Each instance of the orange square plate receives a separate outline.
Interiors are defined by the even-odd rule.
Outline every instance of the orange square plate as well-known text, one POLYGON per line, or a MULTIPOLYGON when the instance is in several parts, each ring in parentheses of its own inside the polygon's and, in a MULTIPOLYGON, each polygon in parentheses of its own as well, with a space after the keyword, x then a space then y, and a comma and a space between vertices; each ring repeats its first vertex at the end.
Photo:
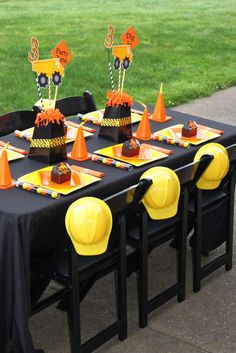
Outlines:
POLYGON ((89 185, 93 183, 101 180, 101 178, 95 177, 91 175, 84 173, 85 172, 80 173, 73 170, 71 172, 71 180, 67 182, 60 184, 55 183, 51 181, 51 171, 54 166, 50 166, 45 168, 40 169, 22 176, 17 180, 28 182, 38 186, 45 187, 50 190, 59 192, 62 194, 66 195, 76 190, 80 189, 89 185))
POLYGON ((182 134, 182 130, 183 124, 178 124, 155 132, 154 135, 161 135, 170 138, 178 139, 183 141, 188 142, 194 145, 198 145, 205 142, 216 138, 220 136, 220 134, 218 134, 212 131, 208 130, 210 128, 206 127, 198 127, 197 131, 197 135, 192 137, 183 137, 182 134))
MULTIPOLYGON (((77 132, 77 128, 69 126, 67 126, 67 130, 66 143, 69 143, 74 141, 76 137, 77 132)), ((22 133, 26 134, 28 137, 32 138, 34 130, 34 127, 32 127, 22 131, 22 133)), ((88 132, 83 130, 84 136, 85 137, 87 137, 93 135, 92 133, 88 132)))
POLYGON ((147 144, 141 144, 140 149, 139 155, 131 157, 123 156, 122 153, 122 145, 124 144, 116 144, 118 145, 110 146, 93 152, 95 153, 119 160, 133 165, 137 167, 144 165, 163 158, 168 157, 168 155, 162 152, 156 150, 155 148, 156 147, 151 145, 147 146, 147 144))

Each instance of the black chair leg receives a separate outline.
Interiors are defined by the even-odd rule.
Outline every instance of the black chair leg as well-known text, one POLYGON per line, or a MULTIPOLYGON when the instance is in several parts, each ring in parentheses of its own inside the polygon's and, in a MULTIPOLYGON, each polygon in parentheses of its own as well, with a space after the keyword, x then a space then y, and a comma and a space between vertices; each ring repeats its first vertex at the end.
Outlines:
POLYGON ((228 238, 226 242, 226 254, 227 252, 229 258, 226 264, 225 265, 225 270, 229 272, 232 268, 233 248, 233 232, 234 212, 234 200, 235 180, 235 176, 234 172, 231 172, 230 182, 228 186, 228 192, 230 196, 229 195, 228 208, 227 213, 229 214, 228 233, 228 238))
POLYGON ((120 328, 118 336, 119 340, 124 341, 127 337, 127 281, 126 277, 127 273, 126 247, 126 226, 125 219, 122 217, 120 221, 121 233, 120 231, 121 237, 121 242, 120 244, 121 248, 119 262, 117 281, 118 299, 118 319, 120 323, 120 328))
POLYGON ((177 297, 178 302, 182 302, 185 298, 185 293, 186 271, 186 253, 187 231, 187 209, 188 197, 187 190, 186 190, 183 197, 184 197, 183 203, 182 216, 183 221, 181 223, 180 227, 180 231, 178 239, 178 255, 177 253, 178 259, 178 282, 180 285, 180 292, 177 297))
POLYGON ((195 209, 197 213, 196 217, 195 230, 196 241, 195 246, 192 250, 192 254, 193 274, 193 291, 196 292, 200 291, 201 287, 201 259, 202 237, 202 208, 201 210, 202 204, 202 193, 198 188, 195 203, 195 209))
POLYGON ((140 219, 141 220, 140 229, 140 235, 141 245, 139 255, 139 266, 138 277, 139 275, 138 282, 139 304, 139 328, 145 328, 148 323, 148 249, 147 228, 148 226, 147 215, 145 211, 140 219))
POLYGON ((77 353, 81 351, 81 340, 80 317, 80 298, 79 287, 78 264, 78 255, 76 254, 74 248, 71 255, 72 257, 71 279, 72 277, 71 305, 69 305, 68 316, 69 314, 70 333, 71 353, 77 353))

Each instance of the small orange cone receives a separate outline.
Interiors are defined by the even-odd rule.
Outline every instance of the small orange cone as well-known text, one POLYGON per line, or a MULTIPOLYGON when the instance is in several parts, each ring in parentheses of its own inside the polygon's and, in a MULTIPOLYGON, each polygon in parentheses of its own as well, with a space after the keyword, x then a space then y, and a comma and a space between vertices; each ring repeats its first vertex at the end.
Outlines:
POLYGON ((160 91, 154 110, 152 114, 149 118, 154 121, 162 123, 172 119, 171 117, 167 116, 166 117, 165 108, 163 90, 163 84, 161 83, 160 91))
POLYGON ((91 154, 87 152, 87 149, 85 140, 83 132, 82 126, 81 124, 78 128, 78 129, 75 141, 73 145, 72 151, 66 155, 70 159, 72 159, 78 161, 84 161, 90 159, 91 159, 91 154))
POLYGON ((7 146, 7 144, 1 152, 0 159, 0 189, 8 189, 14 187, 16 184, 16 182, 12 180, 9 166, 6 148, 7 146))
POLYGON ((140 122, 137 130, 136 133, 132 134, 138 139, 143 140, 148 140, 152 139, 152 135, 151 131, 150 124, 148 116, 148 107, 147 109, 146 105, 143 113, 142 118, 140 122))

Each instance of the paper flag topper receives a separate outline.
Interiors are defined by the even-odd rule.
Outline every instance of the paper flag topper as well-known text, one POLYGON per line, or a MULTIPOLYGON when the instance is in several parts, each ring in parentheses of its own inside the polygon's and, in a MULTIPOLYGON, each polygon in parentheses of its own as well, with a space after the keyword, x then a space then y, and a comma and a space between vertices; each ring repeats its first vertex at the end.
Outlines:
POLYGON ((131 48, 133 48, 137 46, 139 42, 137 35, 135 31, 134 26, 133 28, 132 26, 128 28, 126 32, 123 33, 120 37, 121 40, 123 44, 127 44, 131 46, 131 48))
POLYGON ((32 37, 31 40, 31 52, 28 53, 28 59, 31 64, 33 61, 37 61, 39 57, 38 46, 39 48, 39 42, 37 38, 36 37, 32 37))
POLYGON ((110 49, 112 47, 114 40, 114 32, 115 34, 114 27, 111 25, 109 25, 108 28, 108 32, 104 42, 104 46, 108 49, 110 49))
POLYGON ((68 65, 72 58, 72 56, 67 46, 65 41, 63 39, 51 52, 53 56, 53 57, 58 58, 62 66, 64 67, 67 65, 68 65))

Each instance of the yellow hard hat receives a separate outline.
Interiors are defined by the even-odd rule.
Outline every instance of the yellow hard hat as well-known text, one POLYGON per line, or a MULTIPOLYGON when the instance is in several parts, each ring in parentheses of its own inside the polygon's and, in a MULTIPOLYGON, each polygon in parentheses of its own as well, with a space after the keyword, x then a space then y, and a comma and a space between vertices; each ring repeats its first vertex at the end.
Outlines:
POLYGON ((197 183, 197 188, 208 190, 217 188, 220 184, 221 180, 225 177, 229 169, 229 160, 227 151, 223 145, 216 143, 208 143, 200 148, 197 152, 194 158, 194 161, 198 161, 204 155, 208 154, 214 156, 214 158, 200 178, 197 183))
POLYGON ((112 214, 110 209, 104 201, 93 197, 83 197, 72 203, 68 209, 65 218, 66 228, 77 253, 81 255, 98 255, 104 253, 107 249, 110 234, 112 227, 112 214))
POLYGON ((150 217, 155 220, 159 220, 163 219, 170 218, 176 215, 178 207, 178 203, 180 194, 180 185, 179 180, 175 172, 169 168, 163 167, 153 167, 148 170, 142 175, 140 179, 152 179, 152 184, 146 192, 142 201, 150 217))

